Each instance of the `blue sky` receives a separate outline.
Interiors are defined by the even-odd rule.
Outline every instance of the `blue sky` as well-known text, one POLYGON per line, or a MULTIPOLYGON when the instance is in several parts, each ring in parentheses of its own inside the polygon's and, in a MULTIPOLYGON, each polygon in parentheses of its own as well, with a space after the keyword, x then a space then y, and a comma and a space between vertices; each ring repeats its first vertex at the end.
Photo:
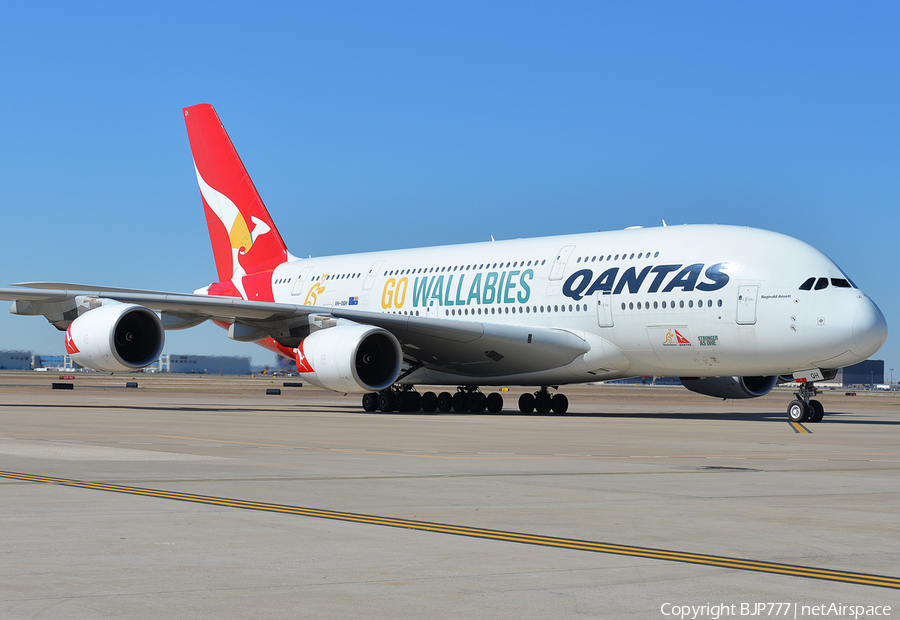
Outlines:
MULTIPOLYGON (((5 8, 0 33, 2 67, 0 186, 5 224, 0 284, 33 280, 69 281, 189 292, 214 280, 215 272, 180 108, 205 101, 214 104, 293 254, 304 256, 613 229, 683 223, 739 224, 779 231, 807 241, 831 256, 884 310, 892 335, 878 356, 900 371, 900 313, 897 266, 900 219, 900 4, 882 3, 531 3, 292 3, 136 3, 16 4, 5 8)), ((0 311, 0 348, 62 353, 64 339, 42 318, 18 318, 0 311)), ((205 326, 168 335, 166 352, 249 355, 262 364, 274 357, 256 346, 230 342, 219 329, 205 326)))

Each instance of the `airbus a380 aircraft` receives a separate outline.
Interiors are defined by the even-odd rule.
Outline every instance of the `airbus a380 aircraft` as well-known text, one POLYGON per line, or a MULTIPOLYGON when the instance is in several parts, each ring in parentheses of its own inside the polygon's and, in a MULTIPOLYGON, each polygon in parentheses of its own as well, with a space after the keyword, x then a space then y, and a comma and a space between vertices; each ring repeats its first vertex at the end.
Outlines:
POLYGON ((675 226, 302 259, 291 256, 212 106, 203 103, 183 110, 219 279, 191 295, 55 283, 26 283, 0 290, 0 298, 13 300, 12 314, 43 315, 66 335, 66 349, 76 363, 102 371, 130 371, 151 365, 162 352, 165 329, 183 329, 211 319, 236 340, 254 342, 295 360, 298 370, 309 383, 342 393, 361 393, 365 410, 501 411, 504 403, 498 391, 485 395, 480 387, 504 385, 535 386, 517 400, 521 412, 564 413, 569 405, 564 395, 547 390, 561 385, 649 375, 680 376, 687 389, 726 399, 764 396, 780 381, 796 381, 799 386, 787 410, 791 421, 820 421, 824 413, 812 383, 832 377, 838 368, 865 360, 887 340, 887 326, 882 312, 828 257, 805 243, 777 233, 730 226, 675 226), (415 385, 457 386, 455 393, 417 393, 415 385))

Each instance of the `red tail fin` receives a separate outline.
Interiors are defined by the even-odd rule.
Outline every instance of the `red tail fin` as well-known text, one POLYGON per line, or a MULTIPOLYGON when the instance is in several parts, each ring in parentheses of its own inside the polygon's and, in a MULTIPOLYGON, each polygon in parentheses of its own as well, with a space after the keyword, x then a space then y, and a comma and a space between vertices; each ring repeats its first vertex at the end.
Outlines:
POLYGON ((213 249, 219 281, 226 281, 236 277, 268 270, 285 261, 288 255, 286 247, 255 187, 213 107, 207 103, 184 108, 184 116, 213 249))

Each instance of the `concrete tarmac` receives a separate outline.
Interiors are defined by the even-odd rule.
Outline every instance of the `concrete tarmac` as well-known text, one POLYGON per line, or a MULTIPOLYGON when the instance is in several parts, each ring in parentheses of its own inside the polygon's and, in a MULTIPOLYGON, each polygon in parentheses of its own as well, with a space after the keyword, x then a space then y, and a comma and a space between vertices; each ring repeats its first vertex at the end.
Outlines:
MULTIPOLYGON (((823 423, 791 425, 784 414, 791 392, 779 388, 760 400, 724 401, 695 395, 679 387, 569 386, 570 410, 565 416, 518 414, 515 403, 522 389, 510 388, 503 414, 387 414, 362 412, 358 397, 282 385, 297 379, 76 374, 73 390, 50 390, 56 374, 0 372, 0 618, 571 618, 666 618, 681 606, 727 605, 721 617, 749 617, 757 603, 787 603, 751 617, 823 617, 812 605, 892 606, 886 617, 900 616, 900 395, 827 390, 820 398, 827 412, 823 423), (283 389, 280 396, 264 395, 272 386, 283 389)), ((715 618, 713 607, 694 617, 715 618)))

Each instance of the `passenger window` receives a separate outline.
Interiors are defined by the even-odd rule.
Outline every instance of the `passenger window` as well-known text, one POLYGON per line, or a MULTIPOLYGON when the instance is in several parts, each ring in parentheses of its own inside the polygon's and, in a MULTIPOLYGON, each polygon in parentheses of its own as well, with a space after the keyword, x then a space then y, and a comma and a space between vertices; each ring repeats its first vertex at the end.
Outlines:
POLYGON ((815 281, 815 277, 810 277, 800 285, 799 290, 810 291, 815 281))
POLYGON ((828 284, 828 279, 826 278, 819 278, 816 283, 814 289, 815 290, 821 290, 827 288, 828 284))
POLYGON ((836 287, 843 288, 852 288, 849 281, 845 279, 841 278, 831 278, 831 284, 836 287))

